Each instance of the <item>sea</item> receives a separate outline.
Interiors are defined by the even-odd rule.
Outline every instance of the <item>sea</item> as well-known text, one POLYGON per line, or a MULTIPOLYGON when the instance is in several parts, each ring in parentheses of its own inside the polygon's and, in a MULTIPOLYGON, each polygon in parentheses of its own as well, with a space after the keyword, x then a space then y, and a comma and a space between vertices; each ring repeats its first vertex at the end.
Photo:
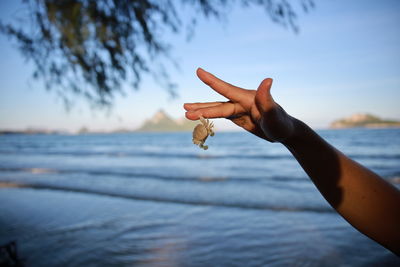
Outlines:
MULTIPOLYGON (((290 153, 280 144, 267 142, 245 132, 218 132, 207 140, 208 150, 203 150, 192 144, 191 132, 60 135, 34 135, 14 134, 0 135, 0 262, 11 262, 6 247, 13 243, 16 261, 25 266, 400 266, 400 258, 356 230, 331 208, 290 153)), ((318 134, 347 155, 380 175, 400 189, 400 129, 344 129, 340 130, 317 130, 318 134)))

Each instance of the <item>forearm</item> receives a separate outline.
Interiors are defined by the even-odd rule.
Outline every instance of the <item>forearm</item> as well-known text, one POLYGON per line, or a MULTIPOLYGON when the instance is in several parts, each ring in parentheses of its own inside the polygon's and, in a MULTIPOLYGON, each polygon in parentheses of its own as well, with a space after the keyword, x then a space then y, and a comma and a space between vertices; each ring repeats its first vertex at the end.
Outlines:
POLYGON ((400 191, 371 171, 352 160, 330 145, 318 135, 310 128, 302 122, 295 119, 294 123, 295 127, 294 134, 283 143, 291 152, 311 179, 321 193, 334 209, 350 223, 359 230, 399 255, 400 253, 400 232, 399 228, 400 222, 400 191))

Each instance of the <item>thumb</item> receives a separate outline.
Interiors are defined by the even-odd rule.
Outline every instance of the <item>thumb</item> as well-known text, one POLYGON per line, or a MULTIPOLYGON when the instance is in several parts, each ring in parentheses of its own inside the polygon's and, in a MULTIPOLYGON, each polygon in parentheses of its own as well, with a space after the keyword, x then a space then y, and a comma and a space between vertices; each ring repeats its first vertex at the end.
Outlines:
POLYGON ((263 112, 267 111, 276 106, 276 104, 273 99, 271 93, 270 93, 273 80, 271 78, 267 78, 262 81, 258 88, 256 93, 255 100, 257 106, 259 110, 263 112))

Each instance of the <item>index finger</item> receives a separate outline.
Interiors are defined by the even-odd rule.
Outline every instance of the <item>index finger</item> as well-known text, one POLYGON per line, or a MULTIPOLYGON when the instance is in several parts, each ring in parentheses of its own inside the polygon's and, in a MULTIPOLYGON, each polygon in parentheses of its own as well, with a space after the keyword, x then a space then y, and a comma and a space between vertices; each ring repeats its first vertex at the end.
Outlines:
POLYGON ((197 75, 202 81, 213 89, 217 92, 230 100, 235 102, 239 102, 246 90, 228 83, 218 78, 212 74, 198 67, 197 71, 197 75))

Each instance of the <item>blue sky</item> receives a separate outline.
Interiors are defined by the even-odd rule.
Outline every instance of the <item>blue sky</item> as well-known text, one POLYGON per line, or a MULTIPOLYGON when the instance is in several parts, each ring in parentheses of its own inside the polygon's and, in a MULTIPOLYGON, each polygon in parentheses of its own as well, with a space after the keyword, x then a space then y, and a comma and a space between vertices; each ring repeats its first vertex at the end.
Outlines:
MULTIPOLYGON (((170 69, 171 78, 178 84, 179 98, 171 99, 166 91, 149 79, 145 80, 140 90, 135 92, 127 83, 124 88, 129 92, 126 97, 117 97, 112 115, 97 111, 92 111, 84 101, 79 101, 73 110, 66 112, 60 100, 53 94, 46 91, 42 83, 31 79, 32 65, 24 60, 6 37, 0 35, 0 129, 22 129, 29 127, 76 130, 84 126, 94 130, 108 130, 118 128, 135 128, 161 108, 175 118, 184 116, 183 103, 224 100, 197 79, 195 73, 196 67, 202 67, 230 83, 246 88, 255 89, 263 78, 270 77, 274 79, 273 92, 274 98, 292 115, 317 128, 328 126, 332 120, 359 112, 369 112, 385 118, 400 119, 400 1, 392 0, 372 1, 316 0, 316 8, 308 14, 299 14, 300 33, 296 34, 271 22, 263 11, 255 8, 249 9, 234 8, 225 22, 201 20, 193 39, 188 43, 183 35, 166 36, 173 46, 172 54, 180 65, 179 70, 170 69)), ((14 14, 17 7, 16 1, 2 1, 0 5, 0 15, 2 19, 14 14)), ((217 129, 237 129, 234 125, 225 120, 216 120, 217 129)))

